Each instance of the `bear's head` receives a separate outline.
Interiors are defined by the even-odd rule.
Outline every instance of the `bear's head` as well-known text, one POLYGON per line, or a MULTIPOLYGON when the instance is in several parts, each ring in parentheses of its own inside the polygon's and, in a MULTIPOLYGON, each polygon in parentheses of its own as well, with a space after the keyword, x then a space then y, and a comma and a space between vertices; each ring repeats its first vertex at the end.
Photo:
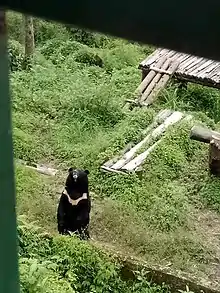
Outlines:
POLYGON ((88 170, 84 170, 74 169, 71 166, 68 171, 68 175, 66 181, 66 185, 65 187, 71 199, 75 199, 74 200, 82 196, 83 193, 88 193, 88 178, 89 172, 88 170))

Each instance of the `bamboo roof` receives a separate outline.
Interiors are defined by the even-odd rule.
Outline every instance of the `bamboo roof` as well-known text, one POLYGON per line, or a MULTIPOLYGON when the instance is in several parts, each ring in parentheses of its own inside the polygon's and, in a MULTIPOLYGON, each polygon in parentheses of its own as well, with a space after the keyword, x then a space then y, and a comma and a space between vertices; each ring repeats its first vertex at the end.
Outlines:
POLYGON ((204 85, 213 87, 220 88, 220 62, 213 60, 205 58, 187 54, 178 52, 172 50, 161 48, 159 48, 139 64, 139 69, 143 70, 148 71, 153 67, 157 67, 157 63, 160 62, 160 59, 165 57, 170 58, 180 64, 174 74, 174 77, 191 82, 198 83, 204 85))

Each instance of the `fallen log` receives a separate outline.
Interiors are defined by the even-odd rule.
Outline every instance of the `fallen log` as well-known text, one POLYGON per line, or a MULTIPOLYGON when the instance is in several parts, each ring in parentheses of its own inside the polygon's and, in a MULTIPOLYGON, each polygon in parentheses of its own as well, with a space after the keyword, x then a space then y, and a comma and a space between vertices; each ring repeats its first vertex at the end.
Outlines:
POLYGON ((215 131, 209 130, 209 129, 198 126, 194 126, 191 130, 190 135, 190 139, 191 139, 202 142, 206 143, 210 143, 213 138, 213 136, 219 138, 220 140, 220 133, 215 131))
POLYGON ((163 123, 174 111, 167 109, 163 109, 165 110, 160 111, 157 116, 156 116, 154 120, 143 132, 144 135, 148 134, 151 131, 159 124, 163 123))
POLYGON ((145 151, 139 155, 122 167, 123 170, 132 171, 139 167, 142 164, 149 154, 153 151, 160 141, 161 140, 159 140, 150 147, 145 151))
POLYGON ((190 138, 194 140, 199 141, 205 143, 209 143, 209 167, 210 173, 216 176, 220 177, 220 133, 215 131, 210 130, 199 126, 194 126, 191 130, 190 134, 190 138))
POLYGON ((109 167, 107 167, 104 165, 102 166, 101 167, 101 168, 103 171, 116 173, 121 174, 126 174, 126 173, 119 170, 116 170, 109 167))
POLYGON ((19 159, 18 160, 17 158, 16 163, 23 165, 27 168, 35 170, 35 171, 40 173, 44 175, 53 176, 55 176, 58 171, 57 169, 51 168, 44 165, 42 165, 32 162, 27 162, 23 160, 19 159))
MULTIPOLYGON (((145 160, 150 153, 151 153, 161 140, 160 140, 155 143, 149 148, 142 153, 140 154, 132 160, 122 167, 122 170, 132 171, 134 170, 136 171, 139 166, 142 165, 145 160)), ((188 121, 193 118, 191 117, 193 116, 188 115, 190 116, 186 116, 182 121, 188 121)), ((220 143, 219 146, 220 148, 220 143)))
POLYGON ((42 166, 37 164, 37 167, 30 166, 26 165, 27 168, 32 169, 44 175, 53 176, 55 176, 58 170, 44 166, 42 166))
MULTIPOLYGON (((135 146, 128 152, 124 155, 122 159, 121 159, 117 162, 110 168, 112 168, 117 170, 120 169, 132 159, 137 152, 142 146, 150 141, 150 140, 155 138, 162 134, 166 129, 169 126, 177 122, 182 118, 183 114, 180 112, 175 112, 169 116, 165 119, 164 123, 163 123, 153 130, 151 134, 149 134, 140 142, 135 146)), ((167 116, 162 116, 165 117, 167 116)))

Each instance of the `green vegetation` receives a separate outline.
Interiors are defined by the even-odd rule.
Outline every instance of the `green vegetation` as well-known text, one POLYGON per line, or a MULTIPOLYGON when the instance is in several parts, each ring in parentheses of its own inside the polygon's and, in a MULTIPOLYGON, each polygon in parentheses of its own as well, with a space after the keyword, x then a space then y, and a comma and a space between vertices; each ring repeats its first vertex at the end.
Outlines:
POLYGON ((121 292, 125 293, 142 292, 154 293, 161 292, 168 292, 165 286, 161 287, 153 285, 146 281, 140 273, 137 273, 137 281, 133 281, 127 282, 122 280, 120 270, 119 264, 113 262, 109 258, 96 248, 75 238, 57 236, 53 237, 40 233, 39 228, 32 224, 27 224, 27 220, 22 217, 19 222, 18 231, 20 263, 21 287, 21 292, 44 292, 48 293, 61 292, 75 293, 82 292, 121 292))
MULTIPOLYGON (((213 214, 220 211, 219 181, 209 175, 207 168, 207 145, 193 141, 188 138, 189 131, 195 120, 214 128, 218 127, 220 95, 218 91, 204 88, 200 86, 190 85, 187 91, 178 91, 175 84, 171 84, 160 96, 156 104, 148 109, 135 109, 131 112, 123 109, 123 102, 131 96, 140 81, 140 73, 136 65, 154 49, 122 40, 74 29, 66 28, 60 25, 35 19, 36 50, 30 70, 22 70, 23 49, 19 41, 20 15, 9 14, 9 38, 10 76, 12 96, 14 144, 14 158, 55 166, 64 172, 55 178, 48 178, 18 165, 16 170, 17 190, 17 214, 24 214, 52 234, 56 232, 56 218, 57 190, 62 187, 66 170, 71 166, 89 169, 91 189, 94 195, 92 221, 91 225, 92 235, 96 240, 110 244, 117 250, 141 257, 151 263, 161 265, 171 264, 172 268, 195 274, 205 278, 213 272, 212 262, 217 258, 217 244, 208 231, 216 228, 217 224, 207 221, 201 223, 200 218, 211 209, 213 214), (143 173, 126 176, 115 174, 102 173, 99 166, 118 153, 130 142, 135 143, 141 138, 141 133, 152 121, 155 114, 161 109, 166 107, 192 112, 194 120, 178 124, 167 132, 162 141, 146 161, 143 173)), ((118 265, 108 260, 91 246, 72 239, 55 236, 49 240, 29 231, 25 225, 19 233, 21 242, 25 242, 25 249, 21 248, 20 268, 22 279, 23 292, 59 292, 90 292, 152 292, 164 290, 149 286, 145 279, 138 283, 127 284, 120 279, 118 265), (49 291, 42 291, 45 286, 49 291), (51 286, 47 287, 48 279, 51 286)))

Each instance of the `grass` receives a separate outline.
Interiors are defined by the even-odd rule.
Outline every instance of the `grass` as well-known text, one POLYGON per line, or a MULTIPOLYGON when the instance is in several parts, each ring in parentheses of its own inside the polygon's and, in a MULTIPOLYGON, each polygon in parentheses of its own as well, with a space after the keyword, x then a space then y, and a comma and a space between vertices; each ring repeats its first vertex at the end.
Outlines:
MULTIPOLYGON (((122 108, 125 100, 131 96, 140 81, 140 73, 137 68, 138 64, 153 49, 123 40, 76 30, 70 30, 59 25, 35 20, 36 34, 36 49, 31 70, 25 71, 21 69, 22 55, 18 36, 19 17, 12 13, 9 17, 9 35, 12 41, 10 54, 13 61, 10 76, 12 97, 13 117, 14 158, 30 161, 42 162, 55 166, 64 172, 70 166, 89 169, 91 190, 95 195, 92 219, 92 234, 96 239, 112 244, 115 248, 139 256, 152 263, 164 265, 170 262, 173 268, 206 277, 212 269, 211 263, 218 255, 215 246, 211 247, 209 241, 198 224, 199 215, 208 209, 219 212, 219 181, 208 174, 207 166, 207 146, 189 139, 189 131, 194 122, 199 120, 204 125, 218 129, 220 96, 218 91, 197 86, 190 85, 187 91, 178 91, 175 84, 171 84, 160 96, 157 102, 150 109, 135 109, 131 112, 122 108), (168 131, 159 145, 146 161, 141 175, 134 174, 126 177, 121 175, 102 173, 99 166, 117 154, 129 143, 138 142, 142 137, 141 133, 152 121, 155 114, 165 107, 187 111, 193 114, 194 119, 187 123, 179 123, 168 131)), ((24 214, 36 221, 48 231, 55 232, 56 226, 55 214, 57 201, 56 192, 63 184, 65 174, 54 179, 45 177, 18 165, 16 170, 17 190, 17 214, 24 214)))
POLYGON ((169 292, 167 287, 163 286, 158 286, 149 282, 137 273, 137 280, 129 281, 122 280, 121 271, 121 266, 118 262, 113 261, 99 249, 75 238, 56 236, 52 237, 42 234, 40 229, 28 221, 23 217, 19 217, 18 237, 20 260, 19 258, 21 292, 42 292, 46 293, 55 292, 66 292, 70 293, 87 292, 119 292, 138 293, 147 292, 151 293, 155 292, 169 292))

